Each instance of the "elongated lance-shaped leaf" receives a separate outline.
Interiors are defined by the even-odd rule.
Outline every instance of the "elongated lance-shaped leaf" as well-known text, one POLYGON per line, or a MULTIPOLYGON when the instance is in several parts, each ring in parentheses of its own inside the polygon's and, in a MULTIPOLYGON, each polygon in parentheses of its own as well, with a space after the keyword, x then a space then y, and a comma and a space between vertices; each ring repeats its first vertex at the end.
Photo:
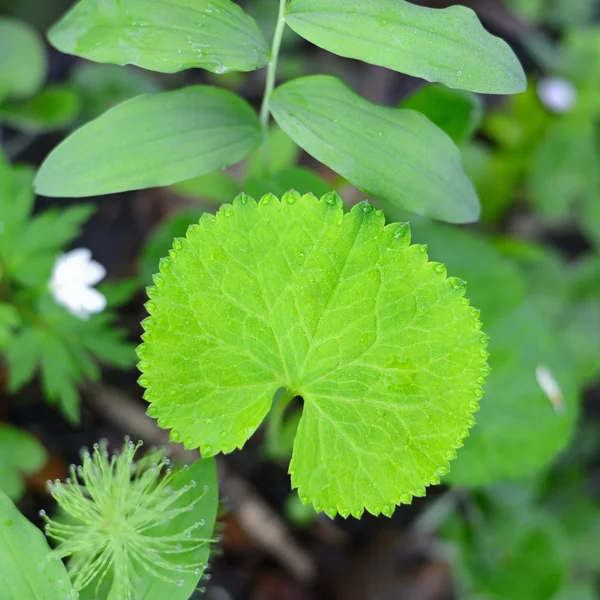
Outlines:
POLYGON ((259 145, 262 139, 261 127, 255 112, 245 101, 231 92, 206 86, 194 86, 175 91, 142 95, 120 104, 78 130, 54 149, 42 165, 35 181, 37 192, 43 195, 68 197, 91 196, 130 190, 169 185, 217 170, 245 158, 259 145))
POLYGON ((361 60, 452 87, 483 93, 510 94, 525 91, 526 79, 520 63, 508 45, 502 40, 489 34, 481 25, 474 11, 462 6, 455 6, 441 10, 417 6, 401 0, 292 0, 287 10, 286 23, 299 34, 318 46, 339 55, 361 60))
POLYGON ((2 583, 2 600, 76 600, 76 595, 72 588, 64 564, 51 556, 51 550, 42 532, 25 518, 6 495, 0 490, 0 576, 2 583))
POLYGON ((49 31, 49 40, 58 50, 98 62, 121 65, 132 64, 154 71, 172 73, 191 68, 202 68, 217 73, 233 71, 249 71, 262 67, 268 62, 269 48, 255 21, 231 0, 86 0, 81 0, 49 31))
POLYGON ((476 221, 480 211, 478 198, 470 181, 462 169, 460 153, 449 137, 421 114, 411 110, 388 108, 371 103, 351 91, 337 78, 329 76, 311 76, 294 80, 276 89, 271 99, 271 109, 278 124, 295 142, 313 156, 343 176, 362 191, 383 198, 395 206, 445 221, 460 223, 476 221))
POLYGON ((425 246, 411 245, 408 224, 384 225, 384 215, 363 201, 344 216, 341 199, 334 192, 319 199, 290 192, 281 201, 268 194, 258 203, 244 194, 214 215, 205 214, 183 239, 175 239, 170 256, 162 261, 147 306, 151 316, 144 321, 144 342, 138 351, 149 414, 188 448, 199 447, 204 457, 238 448, 252 435, 270 409, 274 396, 282 387, 305 401, 289 471, 302 501, 333 515, 360 517, 364 510, 391 515, 395 506, 425 494, 425 486, 438 482, 472 424, 487 369, 486 337, 479 329, 478 313, 464 297, 464 282, 447 276, 442 264, 428 262, 425 246))

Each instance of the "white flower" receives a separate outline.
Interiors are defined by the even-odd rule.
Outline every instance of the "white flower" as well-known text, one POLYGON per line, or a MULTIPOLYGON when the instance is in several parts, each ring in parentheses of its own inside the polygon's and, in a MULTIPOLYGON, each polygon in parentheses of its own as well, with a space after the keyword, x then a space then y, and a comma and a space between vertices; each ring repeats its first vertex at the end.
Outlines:
POLYGON ((536 367, 536 378, 539 386, 544 393, 549 399, 556 413, 563 413, 566 409, 564 397, 559 385, 549 369, 545 365, 541 364, 536 367))
POLYGON ((90 315, 101 312, 106 307, 106 299, 101 293, 92 287, 106 276, 105 267, 91 259, 91 250, 84 248, 79 248, 71 251, 58 257, 54 265, 49 287, 56 302, 64 307, 75 316, 86 321, 90 315))
POLYGON ((538 96, 543 105, 549 110, 556 113, 564 113, 569 111, 574 105, 577 99, 577 92, 574 86, 569 80, 559 77, 548 77, 542 79, 538 82, 537 89, 538 96))

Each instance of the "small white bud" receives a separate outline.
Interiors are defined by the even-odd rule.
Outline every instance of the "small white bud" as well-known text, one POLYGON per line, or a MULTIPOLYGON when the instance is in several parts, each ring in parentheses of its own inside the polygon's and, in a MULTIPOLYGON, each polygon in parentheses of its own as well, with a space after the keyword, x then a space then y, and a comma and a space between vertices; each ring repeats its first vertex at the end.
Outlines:
POLYGON ((549 399, 557 414, 562 414, 566 409, 566 407, 563 394, 557 382, 549 369, 545 365, 539 364, 536 369, 536 376, 537 382, 540 388, 549 399))
POLYGON ((538 96, 543 105, 549 110, 555 113, 566 113, 572 109, 577 99, 577 92, 573 84, 568 80, 561 77, 547 77, 540 80, 537 85, 537 90, 538 96))

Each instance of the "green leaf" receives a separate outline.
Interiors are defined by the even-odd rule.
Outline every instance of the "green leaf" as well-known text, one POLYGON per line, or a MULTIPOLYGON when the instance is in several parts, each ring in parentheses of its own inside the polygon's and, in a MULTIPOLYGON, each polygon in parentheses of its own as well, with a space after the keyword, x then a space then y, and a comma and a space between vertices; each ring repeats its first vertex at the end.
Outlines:
POLYGON ((528 159, 520 153, 501 150, 492 150, 480 143, 474 141, 462 147, 462 157, 465 170, 474 184, 481 202, 481 221, 497 223, 502 217, 510 205, 515 201, 517 189, 524 173, 528 166, 528 159))
POLYGON ((496 509, 485 515, 471 500, 468 513, 469 518, 462 521, 456 514, 446 527, 445 536, 452 540, 456 551, 450 554, 453 559, 455 570, 465 589, 459 597, 492 600, 550 600, 561 586, 566 571, 563 535, 558 523, 538 507, 529 507, 496 509))
POLYGON ((254 197, 261 197, 266 194, 270 193, 277 196, 281 196, 291 189, 295 190, 301 194, 312 193, 318 196, 322 196, 332 191, 331 186, 322 180, 318 175, 307 169, 300 167, 290 167, 275 173, 271 178, 250 177, 246 183, 245 188, 245 192, 254 197))
POLYGON ((462 169, 459 151, 449 138, 420 113, 409 110, 389 108, 373 104, 352 92, 338 79, 328 76, 312 76, 294 80, 276 89, 271 98, 271 110, 280 127, 299 145, 314 157, 340 174, 362 191, 380 197, 394 205, 416 213, 451 222, 463 223, 477 220, 479 213, 479 203, 472 185, 462 169))
POLYGON ((41 377, 42 388, 47 401, 52 404, 56 404, 67 419, 74 424, 78 424, 80 419, 80 399, 76 384, 79 375, 76 363, 76 357, 72 355, 67 344, 51 331, 42 333, 41 377))
POLYGON ((14 338, 14 330, 20 325, 21 320, 17 310, 12 304, 4 303, 0 303, 0 350, 6 350, 12 342, 14 338))
POLYGON ((225 90, 202 86, 194 86, 175 91, 138 96, 115 107, 97 119, 85 125, 60 144, 47 158, 40 168, 35 183, 37 192, 44 195, 71 197, 100 195, 122 191, 169 185, 204 174, 235 163, 249 155, 262 142, 262 131, 256 113, 244 100, 225 90))
POLYGON ((453 90, 441 85, 427 85, 421 87, 401 103, 401 108, 415 110, 423 114, 449 136, 455 143, 460 144, 471 136, 480 124, 483 114, 482 104, 478 97, 470 93, 459 90, 453 90))
POLYGON ((86 121, 97 117, 110 108, 129 99, 142 94, 160 91, 160 87, 153 74, 137 68, 89 63, 81 63, 75 67, 71 75, 70 84, 76 89, 82 100, 82 116, 86 121))
POLYGON ((23 102, 10 102, 0 105, 0 120, 12 127, 33 134, 37 134, 64 128, 71 124, 78 115, 80 110, 80 98, 75 90, 66 86, 51 86, 44 89, 40 94, 23 102))
POLYGON ((422 7, 398 0, 291 0, 285 19, 288 25, 300 35, 318 46, 341 56, 358 59, 451 87, 484 93, 507 94, 522 92, 526 87, 525 74, 516 56, 504 41, 491 35, 483 28, 474 12, 464 6, 455 6, 441 10, 422 7))
MULTIPOLYGON (((212 539, 214 531, 219 503, 217 473, 214 458, 204 458, 193 463, 186 471, 182 471, 173 482, 173 489, 179 489, 196 481, 198 492, 203 497, 195 504, 193 510, 179 515, 167 525, 161 527, 160 532, 165 535, 177 533, 200 522, 202 524, 194 532, 194 536, 212 539)), ((203 569, 198 569, 198 574, 183 573, 181 578, 183 582, 182 586, 173 587, 173 583, 168 583, 158 578, 145 578, 136 591, 140 600, 189 600, 203 575, 203 569)), ((180 564, 184 560, 190 564, 201 562, 208 563, 211 544, 205 543, 194 552, 178 556, 180 564)), ((190 501, 188 496, 179 501, 179 506, 184 506, 190 501)), ((177 504, 172 505, 176 508, 177 504)))
POLYGON ((33 181, 35 173, 31 167, 13 166, 5 162, 0 152, 0 221, 3 226, 0 232, 0 254, 4 263, 8 262, 18 246, 22 241, 22 234, 27 225, 30 214, 32 210, 35 197, 33 190, 33 181))
POLYGON ((477 423, 466 440, 447 478, 449 483, 462 486, 477 487, 504 480, 524 477, 547 468, 571 439, 579 410, 577 389, 578 377, 571 364, 569 351, 563 342, 560 332, 566 327, 559 322, 555 304, 560 304, 560 286, 566 287, 562 270, 563 279, 553 283, 554 261, 546 254, 538 256, 532 248, 528 255, 521 249, 522 257, 517 261, 513 242, 511 258, 503 255, 487 238, 471 233, 436 224, 413 226, 418 240, 427 240, 429 252, 434 260, 444 258, 449 270, 467 280, 470 299, 481 311, 481 319, 490 337, 490 364, 492 370, 485 387, 486 394, 477 417, 477 423), (560 386, 564 397, 564 406, 555 407, 536 382, 536 370, 540 364, 548 368, 560 386))
POLYGON ((32 379, 41 360, 42 346, 43 341, 41 332, 30 326, 23 328, 8 350, 6 357, 8 364, 8 374, 9 378, 8 385, 9 392, 15 392, 32 379))
POLYGON ((217 171, 178 183, 173 186, 174 190, 183 195, 198 199, 214 201, 220 204, 228 201, 231 197, 236 195, 241 191, 239 186, 231 177, 227 172, 217 171))
MULTIPOLYGON (((191 485, 192 481, 196 482, 197 493, 203 496, 196 502, 192 511, 187 511, 174 519, 168 525, 152 530, 158 535, 174 535, 198 523, 203 523, 194 532, 195 536, 211 539, 214 530, 219 502, 217 474, 214 459, 210 458, 196 461, 186 470, 180 472, 173 480, 173 489, 180 489, 185 485, 191 485)), ((203 575, 204 569, 198 569, 199 574, 181 573, 182 585, 176 586, 157 577, 147 576, 143 577, 136 587, 136 599, 141 600, 189 600, 203 575)), ((97 594, 95 581, 82 591, 78 600, 95 600, 99 598, 108 598, 108 600, 122 600, 114 595, 109 595, 111 587, 110 575, 97 594)), ((210 544, 202 544, 195 552, 188 552, 177 555, 177 562, 182 566, 199 562, 207 563, 209 559, 210 544)), ((190 500, 190 491, 175 504, 172 508, 183 508, 190 500)))
POLYGON ((187 210, 176 213, 161 223, 158 227, 147 240, 142 252, 139 267, 141 279, 145 285, 152 285, 152 281, 153 275, 157 272, 159 263, 162 258, 167 255, 172 245, 173 239, 177 237, 184 237, 190 225, 197 223, 203 213, 198 210, 187 210))
POLYGON ((37 32, 28 24, 16 19, 0 16, 0 103, 6 95, 10 98, 25 98, 34 94, 42 88, 46 74, 46 58, 43 43, 37 32))
POLYGON ((453 486, 478 487, 505 480, 524 478, 548 468, 572 438, 579 414, 579 401, 576 378, 565 358, 565 349, 556 343, 559 338, 558 328, 546 312, 542 303, 529 300, 503 319, 487 325, 490 336, 490 365, 492 370, 485 387, 486 395, 477 417, 477 423, 461 450, 447 479, 453 486), (549 370, 561 390, 562 399, 555 404, 542 390, 536 380, 536 370, 541 364, 549 370))
POLYGON ((481 312, 482 321, 487 325, 495 322, 510 313, 524 301, 526 289, 525 283, 517 266, 496 249, 489 239, 470 231, 462 230, 434 223, 415 223, 412 227, 414 240, 427 244, 429 256, 434 260, 443 261, 451 272, 455 273, 467 282, 471 301, 476 305, 481 312))
POLYGON ((144 343, 138 350, 149 414, 188 448, 199 447, 204 456, 233 451, 251 436, 271 408, 273 396, 281 387, 302 397, 304 405, 289 472, 302 500, 331 515, 391 514, 395 505, 425 494, 425 486, 437 483, 474 420, 486 367, 485 336, 479 329, 477 313, 464 297, 464 282, 446 277, 443 265, 428 262, 424 246, 410 246, 408 224, 384 225, 384 215, 363 202, 344 215, 341 200, 335 193, 319 199, 290 192, 281 201, 267 195, 258 203, 243 194, 213 216, 205 214, 183 239, 175 240, 170 258, 162 261, 147 306, 151 316, 144 321, 144 343))
MULTIPOLYGON (((275 125, 270 129, 268 140, 268 156, 269 154, 267 169, 268 173, 274 173, 289 167, 294 167, 300 157, 301 151, 295 142, 279 127, 275 125)), ((264 152, 261 146, 249 160, 248 170, 248 174, 252 176, 264 176, 264 152)))
POLYGON ((47 460, 47 454, 41 443, 34 437, 28 433, 16 427, 5 424, 0 424, 0 490, 14 500, 20 499, 24 490, 23 476, 37 472, 43 467, 47 460))
POLYGON ((255 21, 236 4, 228 0, 130 0, 125 4, 115 0, 80 0, 49 32, 49 40, 58 50, 97 62, 121 65, 133 64, 156 72, 173 73, 192 68, 202 68, 219 74, 231 71, 249 71, 265 66, 269 59, 269 48, 255 21))
POLYGON ((29 219, 23 228, 20 241, 12 250, 12 254, 7 261, 7 269, 10 276, 23 285, 31 287, 44 287, 49 280, 52 268, 57 255, 65 246, 79 235, 85 222, 89 219, 95 208, 92 204, 75 205, 61 211, 54 209, 47 210, 29 219))
POLYGON ((51 551, 42 532, 24 517, 5 494, 0 491, 0 579, 2 583, 3 600, 74 600, 75 595, 71 588, 71 584, 64 565, 61 561, 51 559, 51 551))
POLYGON ((549 219, 562 219, 568 216, 569 210, 576 201, 585 201, 590 195, 596 203, 598 199, 597 193, 600 188, 600 174, 597 167, 600 156, 600 149, 597 143, 595 130, 591 123, 582 124, 567 119, 558 121, 548 131, 535 150, 527 183, 529 199, 540 214, 549 219))

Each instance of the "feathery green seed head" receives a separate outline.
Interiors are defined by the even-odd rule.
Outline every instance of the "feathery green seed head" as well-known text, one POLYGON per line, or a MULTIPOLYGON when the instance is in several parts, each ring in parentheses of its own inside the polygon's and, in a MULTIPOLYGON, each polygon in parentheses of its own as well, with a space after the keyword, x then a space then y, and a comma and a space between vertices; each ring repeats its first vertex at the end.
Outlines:
POLYGON ((59 520, 50 519, 42 510, 46 534, 59 543, 53 553, 62 558, 70 557, 68 566, 75 590, 79 591, 93 583, 98 590, 106 578, 112 579, 113 590, 120 600, 133 600, 136 596, 136 587, 144 576, 157 577, 174 585, 183 585, 182 575, 188 573, 201 574, 206 563, 190 561, 190 554, 212 540, 198 536, 196 530, 206 524, 201 520, 174 533, 165 534, 163 525, 192 509, 208 490, 208 485, 201 489, 194 480, 180 487, 172 485, 181 469, 171 469, 165 450, 156 450, 136 462, 134 458, 143 442, 134 444, 127 437, 120 453, 110 456, 105 441, 94 445, 92 454, 85 449, 82 453, 83 465, 70 467, 70 477, 63 483, 57 480, 48 484, 50 492, 65 516, 59 520))

